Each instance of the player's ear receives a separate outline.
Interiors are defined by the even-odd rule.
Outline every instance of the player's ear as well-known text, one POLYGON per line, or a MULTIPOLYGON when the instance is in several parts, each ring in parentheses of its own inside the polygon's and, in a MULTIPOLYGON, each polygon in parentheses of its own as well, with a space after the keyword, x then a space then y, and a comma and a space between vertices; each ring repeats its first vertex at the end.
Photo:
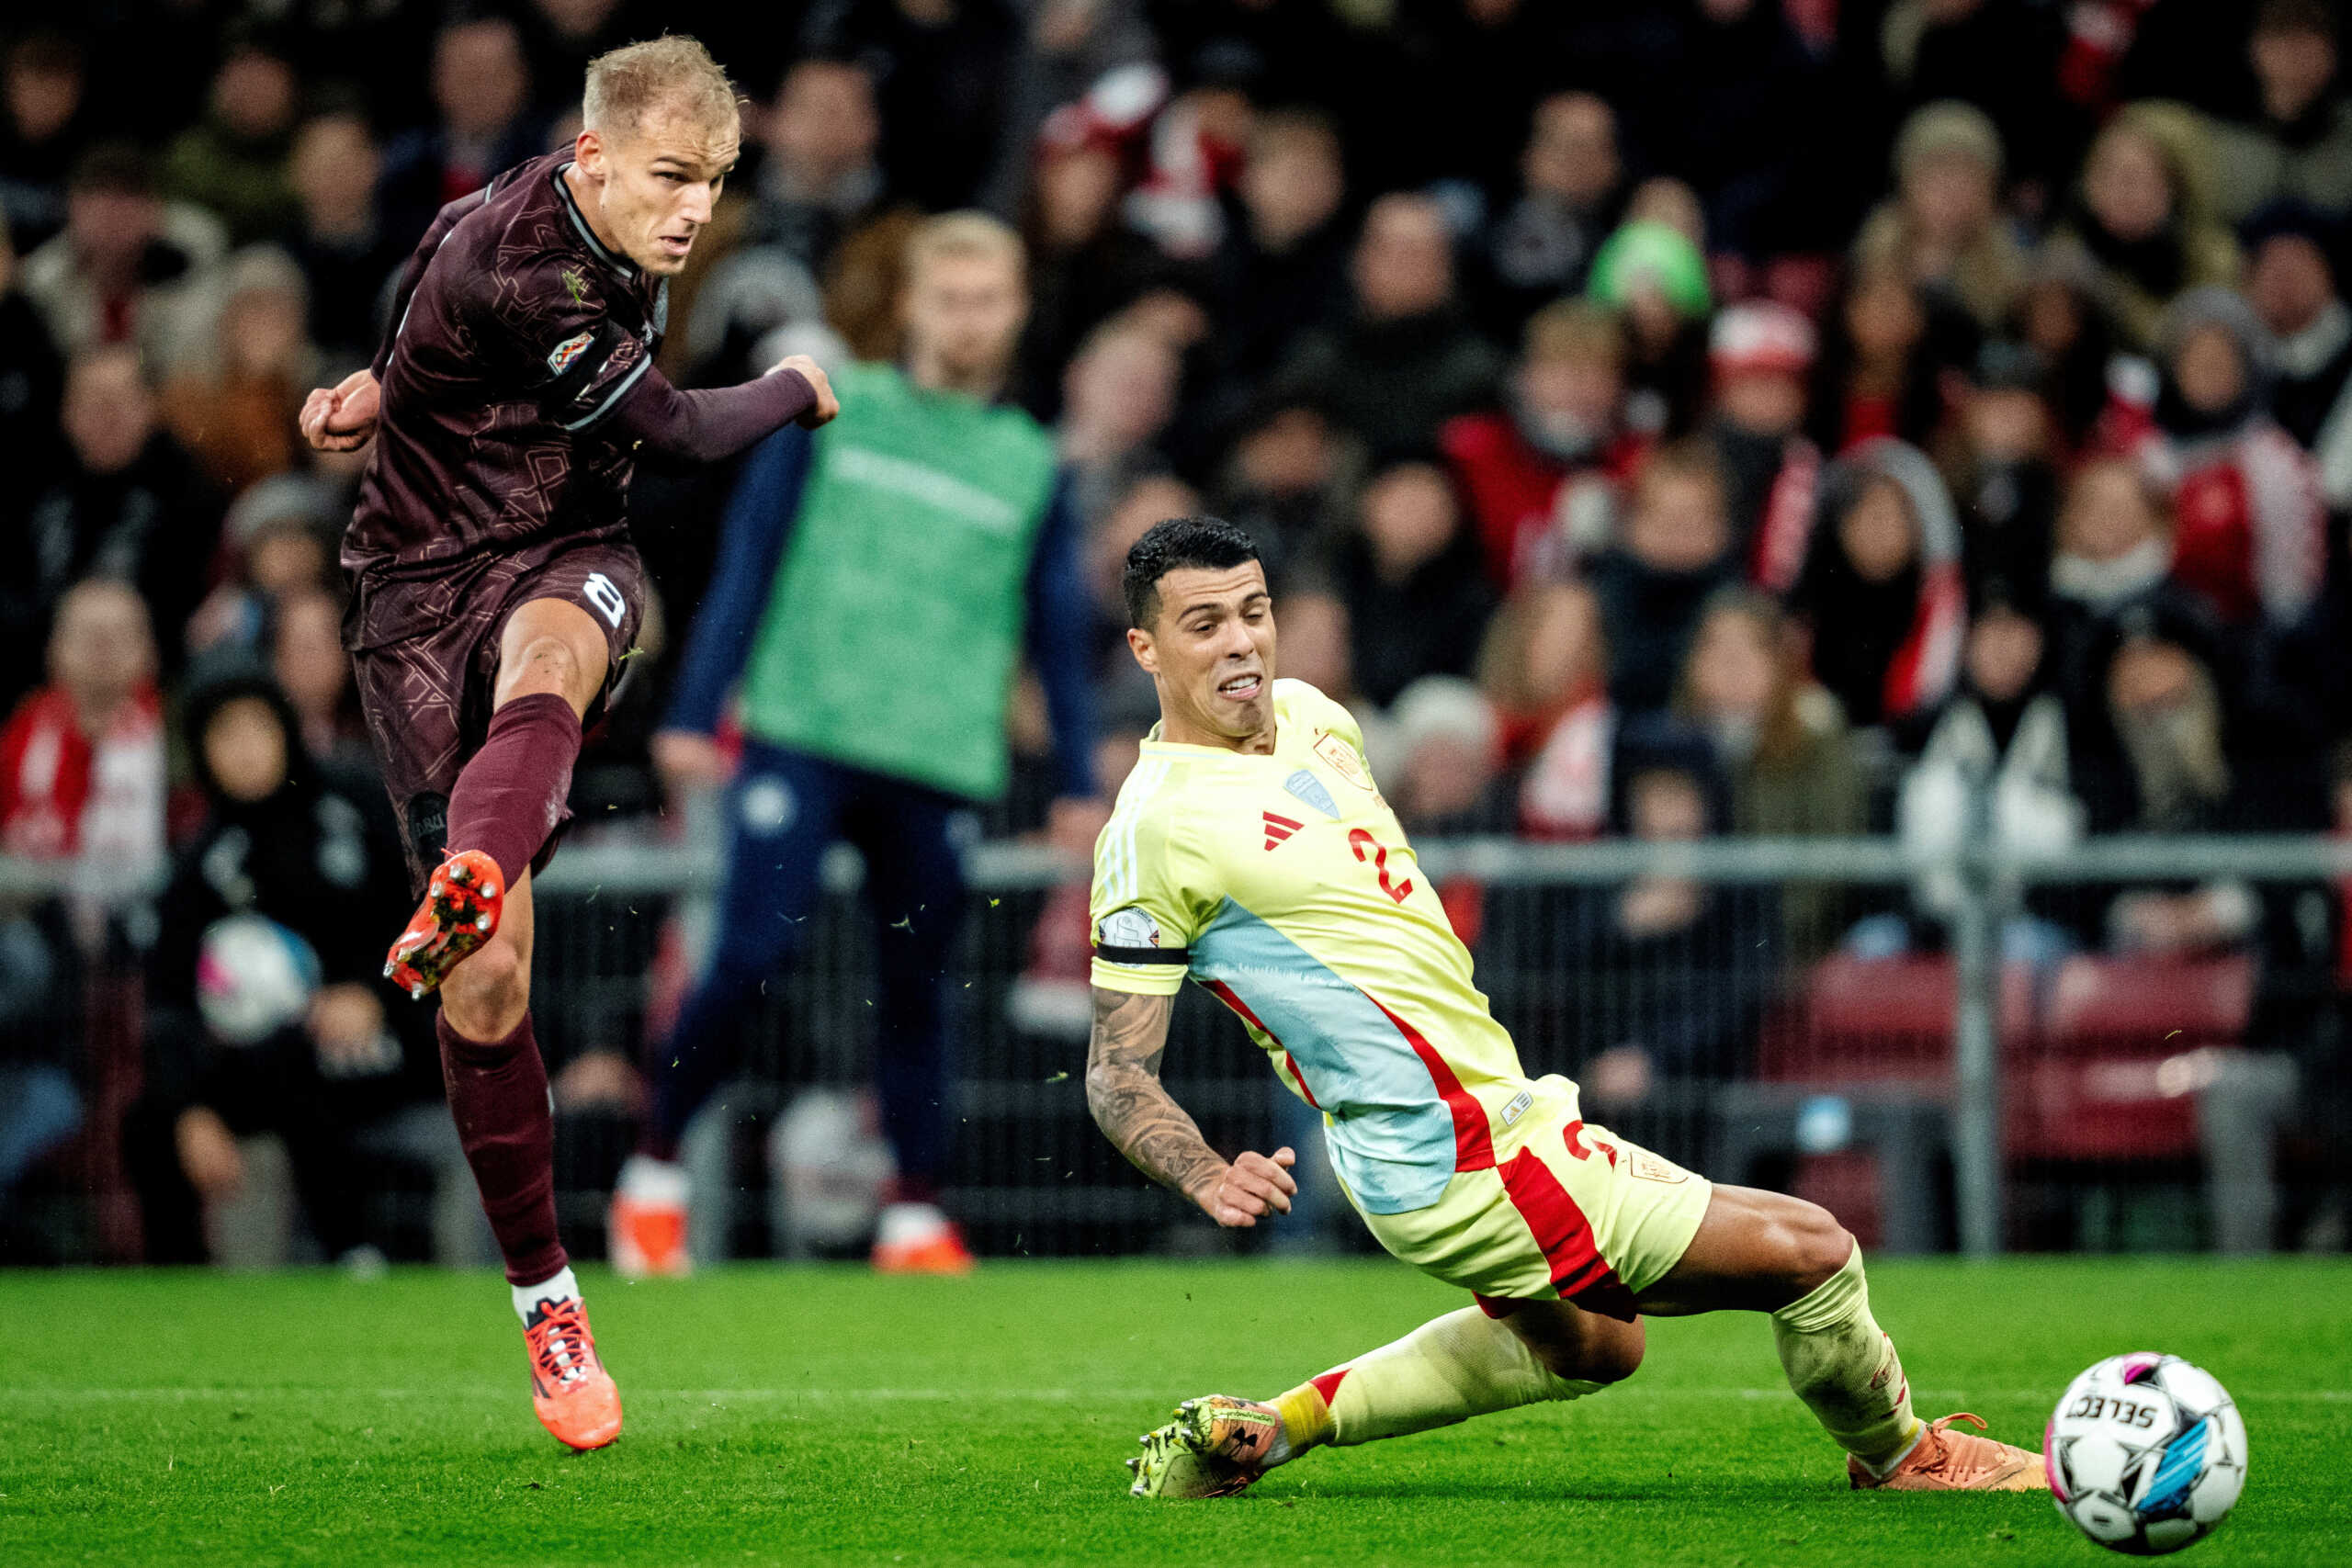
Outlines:
POLYGON ((1151 634, 1144 629, 1130 627, 1125 634, 1132 653, 1140 667, 1148 672, 1156 676, 1158 672, 1157 652, 1151 634))
POLYGON ((605 174, 604 143, 598 131, 583 128, 575 139, 575 162, 582 173, 592 178, 603 178, 605 174))

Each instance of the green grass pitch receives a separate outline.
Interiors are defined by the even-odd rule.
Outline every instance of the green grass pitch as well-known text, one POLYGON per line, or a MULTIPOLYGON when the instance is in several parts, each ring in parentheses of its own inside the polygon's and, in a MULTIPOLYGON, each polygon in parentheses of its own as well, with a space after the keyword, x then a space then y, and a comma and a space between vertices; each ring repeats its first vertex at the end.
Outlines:
MULTIPOLYGON (((259 1276, 157 1272, 0 1274, 0 1563, 662 1565, 815 1563, 1482 1564, 2076 1564, 2114 1561, 2075 1535, 2042 1497, 1849 1494, 1836 1452, 1781 1384, 1765 1323, 1740 1314, 1651 1324, 1648 1362, 1632 1381, 1592 1400, 1520 1411, 1399 1441, 1313 1454, 1237 1501, 1151 1505, 1126 1497, 1120 1461, 1181 1395, 1217 1391, 1267 1395, 1462 1302, 1398 1265, 993 1263, 969 1280, 884 1280, 854 1269, 732 1268, 690 1280, 625 1286, 598 1272, 585 1280, 602 1346, 625 1393, 628 1427, 616 1448, 582 1457, 560 1451, 530 1417, 519 1332, 495 1278, 405 1270, 370 1285, 324 1272, 259 1276)), ((2066 1380, 2099 1356, 2142 1347, 2181 1353, 2214 1371, 2235 1393, 2250 1427, 2250 1483, 2235 1517, 2189 1555, 2197 1565, 2352 1563, 2345 1482, 2352 1452, 2352 1269, 2337 1263, 2066 1258, 1985 1265, 1889 1262, 1872 1268, 1874 1309, 1900 1343, 1923 1415, 1971 1408, 2030 1443, 2066 1380)))

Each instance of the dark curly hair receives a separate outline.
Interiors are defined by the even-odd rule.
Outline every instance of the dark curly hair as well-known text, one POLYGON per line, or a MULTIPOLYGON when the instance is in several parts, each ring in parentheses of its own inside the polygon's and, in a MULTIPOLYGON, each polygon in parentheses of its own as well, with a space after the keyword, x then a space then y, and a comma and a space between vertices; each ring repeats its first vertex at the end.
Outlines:
POLYGON ((1152 625, 1159 608, 1158 584, 1169 572, 1182 569, 1224 570, 1261 558, 1250 535, 1234 524, 1205 515, 1169 518, 1154 525, 1132 546, 1126 557, 1123 577, 1123 591, 1131 627, 1147 628, 1152 625))

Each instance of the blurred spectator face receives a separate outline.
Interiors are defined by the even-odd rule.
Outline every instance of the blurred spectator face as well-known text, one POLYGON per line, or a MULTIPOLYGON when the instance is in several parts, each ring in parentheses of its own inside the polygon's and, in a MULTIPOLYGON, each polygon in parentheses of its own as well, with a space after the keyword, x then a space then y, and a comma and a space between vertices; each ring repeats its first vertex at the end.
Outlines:
POLYGON ((257 380, 294 377, 302 364, 307 342, 307 301, 298 288, 265 286, 243 288, 223 303, 217 330, 223 369, 230 378, 257 380))
POLYGON ((210 96, 210 111, 220 125, 240 140, 260 141, 283 135, 292 124, 297 104, 297 83, 289 62, 256 49, 243 49, 231 55, 215 76, 210 96))
POLYGON ((1731 542, 1721 482, 1710 476, 1670 468, 1653 468, 1640 481, 1625 532, 1625 547, 1638 560, 1658 571, 1680 573, 1702 570, 1721 558, 1731 542))
POLYGON ((2151 638, 2139 638, 2128 643, 2118 652, 2109 669, 2109 694, 2113 706, 2127 716, 2145 716, 2185 705, 2196 695, 2200 667, 2193 657, 2175 644, 2151 638))
POLYGON ((1467 682, 1442 679, 1442 685, 1407 689, 1391 710, 1404 750, 1402 763, 1392 788, 1398 813, 1410 824, 1421 824, 1466 812, 1477 805, 1497 773, 1496 720, 1484 697, 1467 682))
POLYGON ((1400 194, 1383 197, 1370 209, 1353 260, 1352 276, 1360 305, 1367 318, 1380 321, 1403 320, 1438 310, 1451 299, 1454 284, 1452 243, 1438 204, 1425 197, 1400 194))
POLYGON ((1760 722, 1770 704, 1777 680, 1777 652, 1771 643, 1769 628, 1752 615, 1736 606, 1720 606, 1702 618, 1690 656, 1690 697, 1702 721, 1760 722))
POLYGON ((2335 296, 2335 282, 2330 265, 2320 247, 2305 235, 2290 233, 2272 236, 2254 254, 2245 292, 2267 328, 2277 335, 2289 338, 2309 328, 2335 296))
POLYGON ((1706 798, 1699 782, 1688 773, 1675 769, 1652 769, 1638 774, 1628 789, 1628 808, 1631 830, 1634 838, 1649 840, 1686 840, 1702 838, 1708 830, 1706 798))
POLYGON ((315 590, 280 594, 277 600, 277 632, 273 652, 273 671, 299 713, 309 718, 331 718, 341 702, 349 679, 349 663, 340 643, 340 612, 332 595, 315 590))
POLYGON ((767 126, 769 142, 793 178, 821 187, 870 164, 878 142, 880 127, 870 78, 863 68, 842 62, 803 61, 786 73, 767 126))
POLYGON ((1243 436, 1237 448, 1237 460, 1243 481, 1253 490, 1270 495, 1297 494, 1319 489, 1331 480, 1337 457, 1328 423, 1319 412, 1305 406, 1283 409, 1243 436))
POLYGON ((570 39, 583 39, 594 38, 618 7, 618 0, 532 0, 532 6, 558 34, 570 39))
POLYGON ((2236 402, 2245 390, 2248 373, 2234 336, 2220 324, 2207 324, 2191 331, 2177 350, 2170 367, 2181 398, 2192 408, 2203 413, 2219 413, 2236 402))
POLYGON ((1575 583, 1553 583, 1535 590, 1536 598, 1531 608, 1524 654, 1523 688, 1533 708, 1540 711, 1569 699, 1581 689, 1605 677, 1600 617, 1597 601, 1589 587, 1575 583))
POLYGON ((2338 65, 2335 39, 2324 30, 2290 21, 2284 25, 2262 27, 2254 33, 2249 45, 2249 60, 2260 86, 2266 116, 2277 122, 2290 123, 2302 118, 2332 83, 2338 65))
POLYGON ((286 782, 289 742, 277 714, 265 698, 243 695, 222 704, 207 721, 202 739, 206 764, 222 792, 232 800, 249 804, 267 799, 286 782))
POLYGON ((2100 563, 2118 559, 2161 536, 2164 523, 2139 472, 2126 460, 2111 459, 2085 465, 2072 483, 2057 524, 2058 547, 2062 553, 2100 563))
POLYGON ((1285 596, 1279 606, 1283 676, 1299 680, 1337 699, 1352 690, 1350 616, 1343 603, 1332 595, 1317 592, 1285 596))
POLYGON ((910 276, 901 310, 912 357, 932 363, 950 384, 973 384, 1001 377, 1027 314, 1026 287, 1021 264, 1009 254, 970 252, 932 255, 919 264, 910 276))
POLYGON ((291 158, 290 177, 313 230, 339 231, 363 223, 372 212, 373 194, 381 164, 379 148, 365 120, 354 114, 328 114, 308 120, 298 135, 291 158))
POLYGON ((1682 233, 1704 252, 1704 209, 1693 188, 1684 182, 1667 176, 1657 176, 1642 182, 1629 201, 1624 221, 1649 220, 1662 222, 1682 233))
POLYGON ((1902 487, 1894 480, 1882 479, 1868 484, 1838 520, 1838 544, 1853 570, 1867 583, 1883 584, 1892 581, 1916 559, 1917 533, 1902 487))
POLYGON ((2009 703, 2023 695, 2040 665, 2043 651, 2043 635, 2038 623, 2007 604, 1991 607, 1978 616, 1970 628, 1964 659, 1971 682, 1981 695, 1995 703, 2009 703))
POLYGON ((1978 458, 1988 462, 2020 462, 2041 456, 2047 447, 2051 421, 2050 408, 2037 393, 2022 388, 1995 386, 1973 389, 1967 396, 1963 410, 1963 423, 1971 453, 1978 458))
POLYGON ((162 203, 152 193, 101 186, 85 186, 69 190, 66 224, 76 256, 88 270, 101 278, 119 279, 134 276, 138 265, 162 230, 162 203))
POLYGON ((1442 553, 1454 539, 1460 525, 1459 506, 1452 485, 1441 470, 1429 463, 1398 464, 1374 479, 1361 502, 1362 525, 1380 575, 1390 581, 1401 581, 1442 553))
POLYGON ((2084 176, 2085 198, 2102 228, 2120 241, 2135 242, 2154 238, 2165 229, 2173 216, 2174 197, 2170 171, 2161 149, 2144 131, 2129 124, 2111 125, 2093 145, 2084 176))
POLYGON ((1808 395, 1802 378, 1792 373, 1780 370, 1746 370, 1722 378, 1714 399, 1719 414, 1736 429, 1753 434, 1779 437, 1792 434, 1803 422, 1808 395))
POLYGON ((516 29, 503 18, 485 18, 446 27, 436 39, 432 76, 434 98, 448 130, 463 139, 488 140, 503 132, 521 111, 529 85, 516 29))
POLYGON ((65 388, 61 423, 84 469, 96 475, 122 471, 136 460, 155 431, 157 412, 153 398, 141 371, 135 351, 124 346, 111 346, 85 353, 70 368, 65 388))
POLYGON ((1516 382, 1521 414, 1538 428, 1551 449, 1580 453, 1590 450, 1615 426, 1623 392, 1623 375, 1617 355, 1595 345, 1567 346, 1527 359, 1518 369, 1516 382))
POLYGON ((1181 354, 1202 342, 1207 335, 1211 326, 1206 311, 1195 299, 1174 288, 1158 288, 1148 292, 1129 306, 1123 315, 1136 329, 1150 333, 1181 354))
POLYGON ((1180 367, 1176 355, 1156 334, 1129 329, 1099 338, 1073 361, 1066 376, 1067 424, 1084 434, 1090 445, 1107 451, 1126 452, 1146 446, 1165 427, 1174 409, 1180 367))
POLYGON ((1922 235, 1933 243, 1962 244, 1984 231, 1993 219, 1996 208, 1995 174, 1977 159, 1956 150, 1926 159, 1905 179, 1904 202, 1922 235))
POLYGON ((127 584, 96 579, 75 586, 62 598, 47 651, 51 680, 65 693, 79 715, 95 719, 109 714, 154 674, 154 652, 148 612, 138 593, 127 584))
POLYGON ((316 592, 323 586, 330 563, 326 543, 317 529, 300 522, 282 522, 260 530, 246 551, 245 579, 255 590, 280 601, 294 595, 316 592))
POLYGON ((1 100, 17 140, 31 146, 45 142, 63 130, 81 107, 85 83, 78 53, 72 45, 52 36, 38 36, 19 41, 9 52, 1 100))
POLYGON ((1623 173, 1618 151, 1614 113, 1603 100, 1589 93, 1563 93, 1546 98, 1537 107, 1531 137, 1521 158, 1521 176, 1528 191, 1555 197, 1572 207, 1589 208, 1600 203, 1616 186, 1623 173))
POLYGON ((1262 127, 1254 139, 1237 188, 1259 243, 1270 250, 1282 250, 1327 223, 1336 214, 1345 191, 1340 143, 1328 127, 1311 118, 1274 117, 1262 127))
POLYGON ((1094 240, 1109 220, 1123 181, 1118 162, 1109 151, 1089 145, 1055 152, 1041 163, 1036 173, 1039 219, 1044 243, 1055 250, 1074 250, 1094 240))
POLYGON ((2087 327, 2085 301, 2064 281, 2046 278, 2030 286, 2019 308, 2024 340, 2052 363, 2062 362, 2082 338, 2087 327))
POLYGON ((1916 291, 1899 271, 1890 268, 1878 270, 1859 281, 1847 300, 1844 320, 1858 358, 1868 361, 1896 360, 1908 354, 1925 334, 1926 321, 1916 291))

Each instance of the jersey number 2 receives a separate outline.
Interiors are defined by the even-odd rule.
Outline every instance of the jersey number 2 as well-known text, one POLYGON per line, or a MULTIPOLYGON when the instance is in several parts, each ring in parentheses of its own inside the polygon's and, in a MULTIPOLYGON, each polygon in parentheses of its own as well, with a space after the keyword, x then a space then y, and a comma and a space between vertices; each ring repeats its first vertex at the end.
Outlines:
POLYGON ((1355 858, 1361 863, 1368 861, 1375 866, 1381 889, 1398 904, 1404 903, 1414 888, 1410 878, 1393 884, 1387 865, 1387 850, 1368 831, 1360 828, 1350 830, 1349 842, 1355 858))
POLYGON ((582 595, 617 629, 621 625, 627 610, 626 603, 620 592, 605 573, 593 572, 582 585, 582 595))

